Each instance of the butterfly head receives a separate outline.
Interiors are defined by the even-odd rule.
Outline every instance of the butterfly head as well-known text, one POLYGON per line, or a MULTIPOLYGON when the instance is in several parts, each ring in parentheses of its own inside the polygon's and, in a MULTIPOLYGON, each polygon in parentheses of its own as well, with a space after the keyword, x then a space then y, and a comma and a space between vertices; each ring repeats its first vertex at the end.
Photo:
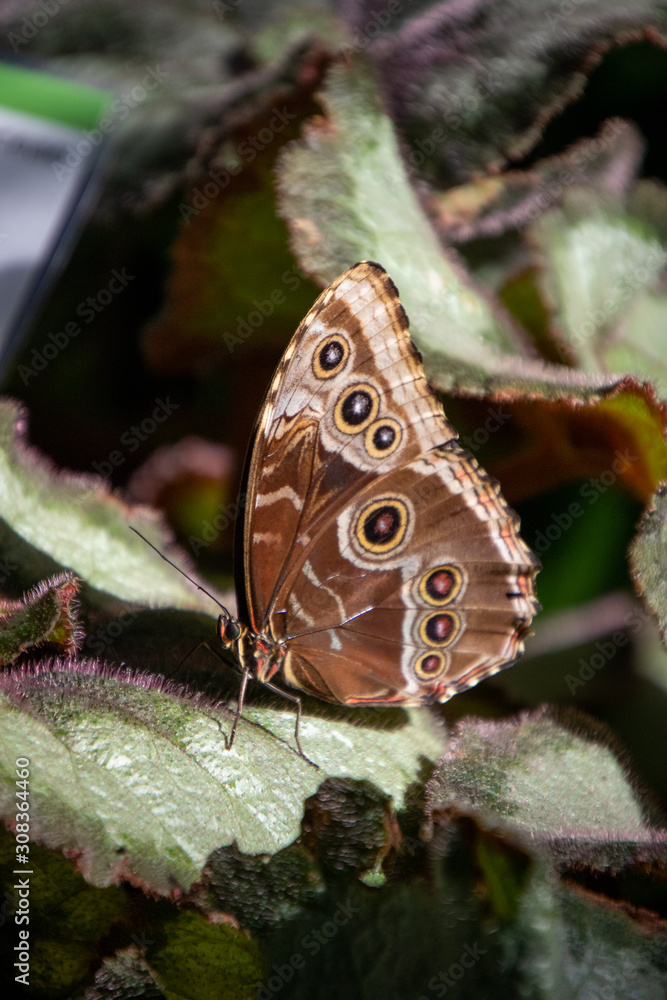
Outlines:
POLYGON ((247 668, 251 676, 264 683, 280 670, 286 655, 286 647, 265 634, 256 632, 240 622, 226 611, 218 617, 218 636, 223 647, 233 653, 241 668, 247 668))
POLYGON ((218 617, 218 636, 224 648, 235 650, 244 631, 243 627, 239 621, 233 617, 226 611, 218 617))

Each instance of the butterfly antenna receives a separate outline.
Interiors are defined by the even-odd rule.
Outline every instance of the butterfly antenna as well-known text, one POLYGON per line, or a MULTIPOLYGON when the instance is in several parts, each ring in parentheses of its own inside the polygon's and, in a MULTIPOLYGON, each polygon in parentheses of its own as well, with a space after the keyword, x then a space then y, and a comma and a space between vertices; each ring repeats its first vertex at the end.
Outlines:
POLYGON ((228 617, 231 617, 228 609, 219 602, 216 597, 209 592, 206 588, 200 585, 183 570, 165 555, 137 529, 130 525, 129 528, 136 534, 162 558, 167 563, 176 570, 200 591, 207 595, 228 617))

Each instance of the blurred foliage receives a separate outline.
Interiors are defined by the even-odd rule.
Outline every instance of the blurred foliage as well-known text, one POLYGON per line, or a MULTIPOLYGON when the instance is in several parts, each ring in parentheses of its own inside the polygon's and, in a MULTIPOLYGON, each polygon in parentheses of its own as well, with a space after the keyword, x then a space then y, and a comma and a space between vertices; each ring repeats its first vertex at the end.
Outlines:
MULTIPOLYGON (((115 111, 98 198, 66 267, 40 304, 30 334, 4 374, 0 421, 0 628, 6 670, 1 678, 0 799, 5 826, 15 829, 15 758, 32 758, 32 992, 39 997, 326 997, 664 997, 667 986, 664 726, 667 713, 666 595, 667 144, 664 137, 667 5, 657 2, 482 0, 478 3, 218 0, 69 0, 0 6, 0 53, 115 92, 115 111), (497 479, 522 518, 522 534, 544 563, 538 586, 543 610, 522 662, 438 708, 411 715, 396 709, 352 711, 307 701, 300 738, 319 770, 294 753, 294 716, 265 692, 252 692, 232 755, 225 750, 237 680, 201 642, 215 640, 216 599, 231 605, 232 546, 244 452, 269 379, 291 335, 323 285, 365 257, 379 261, 398 284, 426 370, 464 444, 497 479), (215 597, 210 601, 126 529, 130 522, 215 597), (46 362, 44 348, 74 320, 83 330, 46 362), (88 310, 121 274, 121 290, 101 309, 88 310)), ((17 934, 13 835, 4 832, 0 952, 8 965, 17 934)))

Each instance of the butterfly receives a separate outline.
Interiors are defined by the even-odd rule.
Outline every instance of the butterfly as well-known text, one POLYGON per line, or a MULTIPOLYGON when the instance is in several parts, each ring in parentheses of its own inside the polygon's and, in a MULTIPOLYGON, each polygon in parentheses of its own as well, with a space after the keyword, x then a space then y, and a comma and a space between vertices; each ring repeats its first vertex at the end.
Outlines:
POLYGON ((274 678, 303 693, 346 706, 405 706, 442 702, 512 663, 521 654, 533 615, 539 610, 533 583, 540 564, 518 534, 519 520, 501 496, 499 486, 458 443, 456 432, 445 417, 439 397, 429 388, 395 284, 379 264, 363 261, 345 271, 319 297, 298 328, 277 369, 258 416, 248 453, 241 495, 244 514, 237 540, 236 580, 238 619, 223 608, 218 621, 218 639, 239 663, 242 675, 238 705, 228 745, 233 742, 250 678, 294 701, 297 709, 295 736, 299 751, 300 698, 273 685, 274 678))

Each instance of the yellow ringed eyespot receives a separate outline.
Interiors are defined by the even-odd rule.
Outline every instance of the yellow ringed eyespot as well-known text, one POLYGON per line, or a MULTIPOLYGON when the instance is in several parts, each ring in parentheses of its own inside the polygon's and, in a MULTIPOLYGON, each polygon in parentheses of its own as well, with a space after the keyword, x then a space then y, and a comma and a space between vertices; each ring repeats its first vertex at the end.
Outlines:
POLYGON ((319 379, 328 379, 340 373, 346 365, 350 352, 350 348, 346 339, 341 335, 336 335, 327 338, 325 342, 316 348, 313 358, 312 365, 315 376, 319 379))
POLYGON ((417 677, 421 680, 430 680, 440 675, 445 670, 447 663, 446 655, 439 651, 424 653, 419 657, 414 666, 414 671, 417 677))
POLYGON ((378 419, 367 428, 365 435, 365 445, 367 453, 373 458, 384 458, 392 454, 399 446, 402 436, 402 428, 398 421, 392 418, 387 417, 378 419))
POLYGON ((461 593, 463 586, 463 575, 459 567, 452 564, 444 564, 428 571, 421 579, 419 583, 419 594, 426 603, 435 606, 444 606, 455 600, 461 593))
POLYGON ((361 512, 357 519, 355 530, 355 535, 358 542, 366 551, 378 554, 383 554, 394 550, 399 547, 405 538, 409 520, 409 513, 406 504, 400 499, 393 497, 389 497, 369 503, 361 512))
POLYGON ((345 434, 355 434, 364 430, 375 420, 379 406, 379 396, 377 391, 372 385, 365 383, 357 383, 349 387, 341 394, 336 403, 334 413, 334 420, 337 428, 345 434))
POLYGON ((448 611, 431 614, 422 620, 419 627, 419 634, 423 642, 428 646, 444 648, 454 642, 461 632, 461 622, 459 617, 454 611, 448 611))

